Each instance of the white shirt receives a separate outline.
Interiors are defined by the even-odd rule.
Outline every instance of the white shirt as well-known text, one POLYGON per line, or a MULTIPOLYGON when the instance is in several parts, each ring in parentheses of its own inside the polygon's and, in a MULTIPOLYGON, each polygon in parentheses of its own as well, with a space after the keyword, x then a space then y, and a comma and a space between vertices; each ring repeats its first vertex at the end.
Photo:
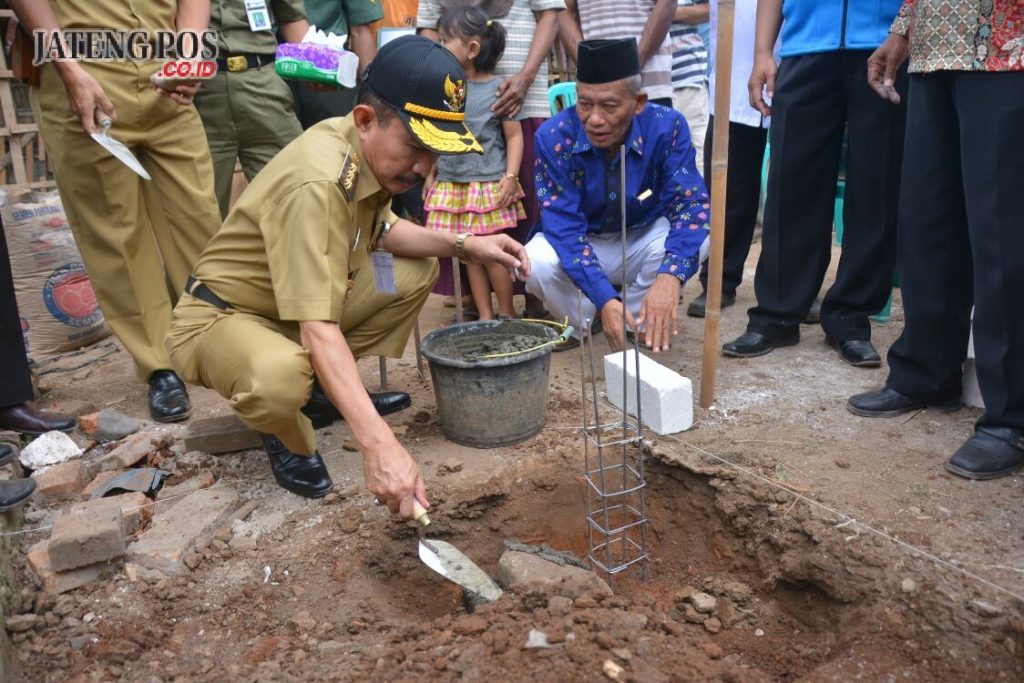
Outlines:
MULTIPOLYGON (((735 0, 734 28, 730 98, 730 121, 754 127, 769 127, 770 119, 763 118, 759 112, 750 106, 747 86, 753 66, 754 58, 756 14, 757 0, 735 0)), ((711 65, 709 84, 709 103, 713 110, 715 94, 716 71, 715 64, 715 53, 717 45, 718 0, 710 0, 710 49, 709 58, 711 65)), ((779 60, 779 44, 777 40, 774 50, 776 64, 779 60)))

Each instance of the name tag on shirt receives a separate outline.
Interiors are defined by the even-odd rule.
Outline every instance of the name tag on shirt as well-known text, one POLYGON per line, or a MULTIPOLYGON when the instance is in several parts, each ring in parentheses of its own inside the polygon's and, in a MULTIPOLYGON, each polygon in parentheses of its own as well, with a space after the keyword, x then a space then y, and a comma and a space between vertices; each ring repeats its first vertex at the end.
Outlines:
POLYGON ((250 27, 252 31, 268 31, 272 29, 271 23, 267 6, 265 0, 245 0, 245 8, 250 27))
POLYGON ((393 262, 393 254, 384 250, 377 250, 372 253, 372 260, 376 292, 384 294, 395 294, 397 290, 394 277, 393 262))

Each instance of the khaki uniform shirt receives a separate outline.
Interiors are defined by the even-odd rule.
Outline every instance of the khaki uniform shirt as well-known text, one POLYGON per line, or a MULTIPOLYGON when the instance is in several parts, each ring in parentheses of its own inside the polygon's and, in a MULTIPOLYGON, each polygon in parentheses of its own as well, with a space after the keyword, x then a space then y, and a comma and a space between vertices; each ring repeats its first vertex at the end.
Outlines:
MULTIPOLYGON (((245 8, 245 0, 211 0, 210 28, 219 31, 218 39, 219 59, 233 54, 248 53, 270 54, 275 52, 278 42, 273 30, 252 31, 245 8)), ((269 0, 267 3, 274 26, 306 19, 302 0, 269 0)))
POLYGON ((358 268, 370 268, 370 253, 382 234, 384 222, 393 223, 398 219, 390 210, 390 197, 363 162, 357 132, 350 116, 325 120, 310 129, 279 153, 253 180, 193 268, 195 277, 237 310, 280 321, 331 321, 339 323, 347 292, 358 268))
POLYGON ((98 28, 127 29, 175 30, 175 20, 178 4, 176 0, 147 0, 143 2, 130 2, 126 0, 49 0, 61 29, 94 29, 98 28))

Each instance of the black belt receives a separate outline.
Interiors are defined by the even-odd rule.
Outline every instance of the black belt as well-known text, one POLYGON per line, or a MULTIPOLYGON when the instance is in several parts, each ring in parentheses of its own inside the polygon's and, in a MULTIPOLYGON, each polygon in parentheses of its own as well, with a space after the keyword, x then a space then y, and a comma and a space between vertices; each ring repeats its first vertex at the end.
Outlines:
POLYGON ((275 60, 275 54, 270 54, 244 53, 243 54, 231 55, 224 59, 217 59, 216 63, 219 72, 243 72, 249 69, 255 69, 269 64, 273 64, 275 60))
POLYGON ((222 310, 229 310, 233 307, 218 296, 204 284, 196 280, 194 276, 190 275, 187 280, 185 291, 189 294, 198 299, 222 310))

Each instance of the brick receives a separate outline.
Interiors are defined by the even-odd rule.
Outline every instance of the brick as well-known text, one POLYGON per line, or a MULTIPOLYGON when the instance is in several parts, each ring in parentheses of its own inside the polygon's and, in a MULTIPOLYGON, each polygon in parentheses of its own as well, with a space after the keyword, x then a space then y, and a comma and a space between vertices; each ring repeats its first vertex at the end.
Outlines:
POLYGON ((90 514, 94 510, 109 506, 116 508, 121 515, 124 532, 128 537, 140 530, 153 517, 154 511, 153 501, 141 492, 130 492, 123 494, 105 497, 92 501, 76 503, 68 508, 68 513, 81 514, 90 514))
POLYGON ((55 571, 64 571, 121 557, 125 551, 125 537, 121 513, 119 507, 102 504, 101 500, 81 504, 87 507, 74 512, 66 511, 55 520, 51 534, 49 548, 50 562, 55 571))
POLYGON ((261 448, 262 441, 258 433, 250 429, 245 425, 234 415, 201 419, 192 421, 185 438, 185 448, 190 451, 196 450, 211 454, 219 454, 261 448))
POLYGON ((57 594, 70 591, 97 580, 113 575, 117 569, 118 564, 105 562, 90 565, 62 572, 55 571, 50 563, 48 547, 48 541, 42 541, 34 546, 28 551, 27 558, 28 563, 43 590, 49 593, 57 594))
POLYGON ((76 498, 84 485, 85 474, 83 462, 78 459, 54 466, 44 471, 34 473, 31 477, 37 481, 36 495, 45 500, 59 500, 76 498))
POLYGON ((78 428, 80 432, 88 436, 91 436, 95 434, 98 428, 100 413, 98 412, 93 412, 88 414, 78 416, 78 428))
POLYGON ((157 451, 165 444, 167 437, 163 434, 148 432, 139 432, 128 437, 99 461, 101 471, 106 471, 132 467, 151 453, 157 451))
POLYGON ((139 421, 113 410, 105 409, 100 412, 82 416, 78 418, 79 430, 83 433, 99 441, 118 441, 138 431, 141 426, 139 421))
POLYGON ((212 486, 215 480, 213 475, 210 471, 205 471, 198 475, 173 486, 165 486, 160 489, 157 494, 157 511, 162 511, 173 506, 181 500, 188 494, 212 486))
POLYGON ((126 469, 117 469, 119 470, 102 471, 98 473, 94 479, 83 488, 81 495, 81 500, 88 500, 94 491, 104 485, 105 483, 127 471, 126 469))
POLYGON ((154 516, 151 528, 127 548, 126 559, 133 563, 171 575, 182 570, 184 557, 198 539, 203 538, 228 518, 242 503, 236 490, 224 488, 205 489, 189 494, 173 507, 160 511, 154 516))
MULTIPOLYGON (((661 436, 691 429, 693 422, 693 398, 691 381, 641 353, 640 356, 640 404, 643 423, 661 436)), ((627 413, 636 417, 636 349, 629 349, 626 353, 626 385, 628 391, 623 391, 623 353, 613 353, 604 357, 605 378, 608 400, 618 408, 622 410, 624 394, 628 395, 627 413)))
POLYGON ((550 561, 536 554, 510 550, 503 553, 499 560, 498 569, 498 582, 506 588, 510 588, 532 585, 558 586, 564 582, 579 587, 578 593, 589 592, 598 592, 607 594, 611 592, 606 583, 591 571, 570 565, 561 565, 550 561))

